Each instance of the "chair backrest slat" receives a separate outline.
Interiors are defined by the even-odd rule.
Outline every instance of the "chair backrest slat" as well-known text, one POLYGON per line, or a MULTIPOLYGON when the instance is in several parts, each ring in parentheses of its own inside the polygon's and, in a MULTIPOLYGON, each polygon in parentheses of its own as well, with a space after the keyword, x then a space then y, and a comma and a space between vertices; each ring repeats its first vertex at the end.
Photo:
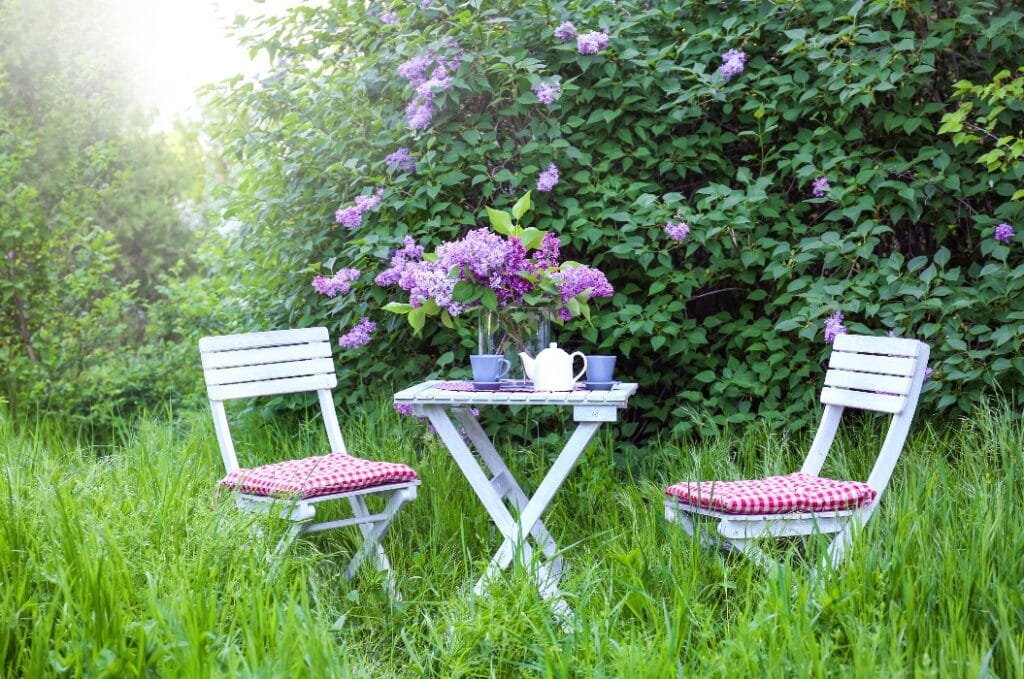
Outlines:
POLYGON ((825 386, 821 393, 821 403, 898 414, 906 407, 922 344, 918 341, 899 338, 850 335, 836 336, 825 379, 825 386))
POLYGON ((326 327, 297 330, 276 331, 228 336, 209 337, 200 339, 200 348, 209 397, 213 400, 226 400, 334 388, 337 383, 326 327))

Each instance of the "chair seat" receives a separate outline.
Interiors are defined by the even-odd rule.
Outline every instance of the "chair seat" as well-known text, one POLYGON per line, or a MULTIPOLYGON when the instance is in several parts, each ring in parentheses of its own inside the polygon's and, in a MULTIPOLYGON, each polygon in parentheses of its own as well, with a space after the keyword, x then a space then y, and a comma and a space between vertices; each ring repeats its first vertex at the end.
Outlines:
POLYGON ((339 453, 332 453, 327 455, 291 460, 250 468, 242 468, 231 472, 219 482, 222 486, 251 495, 275 497, 298 497, 303 499, 416 480, 417 473, 405 464, 366 460, 339 453))
POLYGON ((822 512, 855 509, 870 505, 877 493, 864 482, 833 480, 799 472, 786 475, 750 480, 726 481, 682 482, 666 488, 666 494, 676 498, 682 503, 731 514, 749 515, 766 514, 784 514, 794 512, 822 512))

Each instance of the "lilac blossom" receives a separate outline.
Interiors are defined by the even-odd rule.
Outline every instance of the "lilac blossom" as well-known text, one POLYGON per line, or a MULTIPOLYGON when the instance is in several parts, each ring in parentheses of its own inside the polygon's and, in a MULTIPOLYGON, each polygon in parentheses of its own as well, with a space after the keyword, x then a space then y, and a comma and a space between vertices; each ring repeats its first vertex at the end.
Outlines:
POLYGON ((413 404, 404 404, 394 403, 393 406, 395 411, 399 414, 405 416, 409 416, 413 414, 414 408, 413 404))
POLYGON ((668 221, 665 226, 665 230, 671 240, 676 241, 684 241, 690 232, 690 226, 684 221, 676 222, 668 221))
POLYGON ((433 3, 432 0, 421 0, 420 5, 419 5, 421 9, 429 9, 433 7, 433 3))
POLYGON ((840 311, 836 311, 825 320, 825 342, 830 345, 838 335, 847 333, 847 329, 843 324, 844 316, 840 311))
POLYGON ((565 21, 554 30, 554 35, 562 42, 569 42, 576 38, 577 34, 577 29, 571 22, 565 21))
POLYGON ((463 277, 470 273, 477 281, 485 282, 504 265, 506 254, 506 241, 486 228, 481 228, 469 232, 463 239, 443 244, 437 248, 438 261, 447 273, 457 267, 463 277))
POLYGON ((431 123, 435 109, 433 104, 432 97, 418 97, 410 102, 406 109, 407 118, 410 129, 415 130, 422 130, 428 128, 431 123))
POLYGON ((432 99, 433 95, 437 92, 450 90, 452 86, 451 78, 449 77, 447 67, 441 62, 433 71, 430 78, 421 82, 416 87, 416 91, 419 97, 432 99))
POLYGON ((12 250, 6 254, 5 259, 9 260, 13 260, 15 257, 15 252, 12 250))
POLYGON ((546 170, 541 172, 538 178, 537 189, 540 192, 550 192, 559 182, 559 171, 555 164, 551 163, 546 170))
POLYGON ((745 63, 748 57, 746 53, 735 49, 731 49, 722 55, 723 63, 718 70, 718 72, 726 82, 743 72, 745 63))
POLYGON ((1015 234, 1013 227, 1008 223, 1003 222, 995 227, 993 236, 996 241, 1007 245, 1013 238, 1015 234))
POLYGON ((545 104, 550 105, 555 103, 560 93, 560 87, 559 83, 552 81, 542 81, 533 86, 532 89, 539 101, 545 104))
POLYGON ((556 234, 549 232, 543 236, 539 247, 534 257, 535 264, 538 269, 548 269, 559 265, 560 259, 560 240, 556 234))
POLYGON ((534 284, 523 275, 531 273, 533 266, 528 257, 527 252, 520 239, 516 237, 509 237, 505 244, 505 255, 503 265, 499 271, 492 273, 488 285, 495 293, 501 307, 522 302, 524 295, 534 289, 534 284))
POLYGON ((416 159, 411 153, 409 149, 405 147, 401 147, 394 152, 386 157, 385 162, 390 168, 405 172, 411 172, 415 170, 416 164, 416 159))
POLYGON ((376 323, 363 316, 358 323, 347 333, 338 339, 338 344, 342 347, 348 349, 354 349, 368 344, 371 340, 372 334, 376 329, 376 323))
POLYGON ((379 274, 373 281, 378 285, 389 286, 398 284, 402 273, 407 264, 422 261, 424 248, 416 244, 412 236, 406 236, 403 242, 403 247, 393 253, 390 260, 390 267, 379 274))
POLYGON ((397 23, 397 13, 393 11, 389 11, 380 15, 380 19, 381 23, 389 25, 397 23))
POLYGON ((577 46, 579 54, 588 55, 596 54, 607 48, 609 40, 608 32, 598 32, 595 31, 577 35, 577 46))
POLYGON ((577 265, 572 267, 565 268, 553 274, 552 279, 557 285, 563 305, 556 314, 561 320, 568 320, 572 318, 572 313, 565 304, 570 300, 586 292, 588 300, 597 297, 611 297, 615 291, 602 271, 586 265, 577 265))
POLYGON ((383 192, 383 188, 379 186, 373 194, 357 196, 354 205, 336 211, 335 216, 336 221, 343 226, 350 229, 357 228, 362 225, 363 215, 379 206, 383 192))
POLYGON ((356 205, 337 210, 335 216, 336 221, 343 226, 350 229, 356 228, 362 225, 362 213, 356 205))
POLYGON ((432 53, 427 53, 415 57, 399 65, 397 69, 397 74, 415 85, 427 80, 426 73, 429 66, 434 60, 436 56, 432 53))
POLYGON ((819 177, 812 181, 812 195, 817 198, 820 198, 825 196, 830 187, 829 180, 825 177, 819 177))
POLYGON ((312 284, 316 291, 321 294, 332 298, 340 293, 343 294, 347 293, 351 290, 352 282, 356 280, 362 275, 358 269, 352 268, 338 270, 332 277, 317 276, 313 278, 312 284))

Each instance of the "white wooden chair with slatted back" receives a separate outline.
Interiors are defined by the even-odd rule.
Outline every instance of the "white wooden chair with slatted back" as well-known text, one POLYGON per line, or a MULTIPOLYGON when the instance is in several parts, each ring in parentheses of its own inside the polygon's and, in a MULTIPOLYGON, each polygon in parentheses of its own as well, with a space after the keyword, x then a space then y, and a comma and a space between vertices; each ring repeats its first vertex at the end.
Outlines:
POLYGON ((364 538, 344 574, 350 579, 366 556, 371 556, 378 569, 387 572, 390 584, 390 563, 379 541, 403 505, 415 498, 419 482, 415 472, 406 465, 358 459, 347 454, 331 394, 337 383, 327 328, 314 328, 207 337, 199 341, 203 367, 217 437, 227 475, 220 483, 236 492, 239 508, 265 512, 280 508, 283 517, 294 522, 287 536, 278 544, 279 553, 299 534, 358 525, 364 538), (316 391, 331 450, 329 454, 247 468, 240 468, 230 433, 224 405, 226 400, 316 391), (347 499, 353 514, 352 518, 314 522, 318 503, 347 499), (381 496, 387 501, 382 512, 371 513, 365 500, 368 496, 381 496))
POLYGON ((666 489, 665 517, 692 535, 696 529, 702 541, 740 551, 767 568, 774 563, 754 544, 758 538, 826 534, 836 534, 828 549, 827 567, 836 568, 842 559, 853 532, 873 515, 887 486, 907 438, 925 376, 929 353, 929 345, 910 339, 848 335, 839 335, 835 340, 820 399, 824 406, 823 417, 801 471, 794 474, 755 480, 716 482, 682 482, 666 489), (866 482, 840 481, 819 477, 846 407, 891 414, 891 421, 879 454, 866 482), (717 522, 717 536, 710 535, 704 524, 717 522))

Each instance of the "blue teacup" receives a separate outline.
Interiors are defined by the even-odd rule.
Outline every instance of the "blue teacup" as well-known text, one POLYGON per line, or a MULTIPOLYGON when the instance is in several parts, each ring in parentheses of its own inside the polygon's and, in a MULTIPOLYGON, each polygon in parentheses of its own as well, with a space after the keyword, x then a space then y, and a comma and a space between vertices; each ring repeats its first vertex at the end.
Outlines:
POLYGON ((587 382, 600 383, 605 383, 612 382, 616 360, 617 357, 613 355, 586 355, 586 378, 587 382))
POLYGON ((497 382, 509 372, 511 366, 509 361, 505 359, 502 355, 470 355, 474 381, 492 383, 497 382))

